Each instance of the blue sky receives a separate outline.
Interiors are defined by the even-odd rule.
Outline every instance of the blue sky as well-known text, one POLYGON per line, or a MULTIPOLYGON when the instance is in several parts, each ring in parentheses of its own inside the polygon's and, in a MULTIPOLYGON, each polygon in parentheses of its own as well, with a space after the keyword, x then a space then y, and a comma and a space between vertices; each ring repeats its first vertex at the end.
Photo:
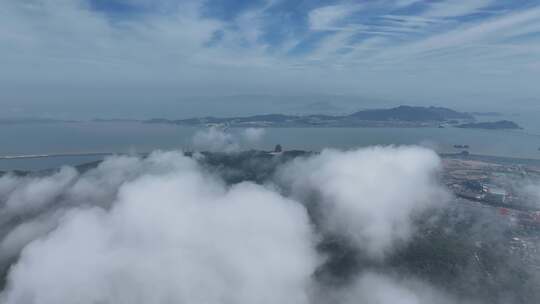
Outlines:
POLYGON ((303 95, 360 96, 362 100, 384 100, 391 103, 444 104, 466 107, 503 107, 516 103, 524 108, 540 106, 538 80, 540 76, 540 2, 530 0, 511 1, 495 0, 393 0, 341 1, 233 0, 229 1, 153 0, 5 0, 0 3, 0 90, 0 102, 33 102, 63 99, 85 102, 97 99, 140 100, 140 90, 158 99, 181 99, 186 96, 251 94, 293 96, 303 95), (112 92, 108 98, 104 91, 112 92))

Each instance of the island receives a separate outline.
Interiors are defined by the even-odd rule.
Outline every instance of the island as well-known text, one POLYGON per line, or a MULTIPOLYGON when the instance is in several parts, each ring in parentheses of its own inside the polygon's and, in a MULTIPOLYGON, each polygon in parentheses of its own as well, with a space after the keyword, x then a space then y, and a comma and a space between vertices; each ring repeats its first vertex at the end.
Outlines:
MULTIPOLYGON (((149 119, 115 118, 96 118, 90 121, 96 123, 132 123, 155 124, 169 124, 190 127, 221 127, 226 128, 230 127, 245 128, 253 127, 258 128, 310 128, 314 127, 329 128, 343 127, 348 128, 360 128, 364 127, 379 128, 417 128, 421 127, 438 128, 455 127, 467 129, 523 129, 512 121, 505 120, 490 122, 477 122, 474 113, 460 112, 449 108, 432 106, 427 107, 402 105, 397 107, 382 109, 367 109, 348 114, 336 115, 322 114, 299 115, 272 113, 247 116, 227 117, 216 117, 212 116, 178 119, 157 118, 149 119)), ((77 123, 81 123, 86 121, 66 120, 43 118, 0 118, 0 125, 23 124, 77 123)))
POLYGON ((458 125, 455 127, 462 128, 478 129, 497 130, 507 130, 524 129, 514 122, 506 120, 500 120, 502 121, 489 122, 485 122, 469 123, 458 125))
POLYGON ((162 124, 174 124, 184 126, 207 126, 218 125, 232 127, 438 127, 444 124, 456 124, 470 122, 474 122, 474 117, 470 113, 465 113, 442 107, 428 107, 408 106, 405 105, 387 109, 375 109, 358 111, 348 115, 327 115, 323 114, 311 115, 268 114, 228 118, 212 117, 193 118, 173 120, 158 118, 144 121, 145 123, 162 124))

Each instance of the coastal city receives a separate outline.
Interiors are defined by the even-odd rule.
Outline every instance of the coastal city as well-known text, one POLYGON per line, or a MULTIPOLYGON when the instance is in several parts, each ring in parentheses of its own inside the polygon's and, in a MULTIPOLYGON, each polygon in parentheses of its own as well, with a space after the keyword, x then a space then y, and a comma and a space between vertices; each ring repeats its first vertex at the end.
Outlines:
POLYGON ((496 224, 506 228, 508 235, 500 240, 504 240, 502 246, 534 268, 540 271, 540 238, 538 234, 540 227, 540 188, 534 188, 533 181, 540 181, 540 165, 533 161, 527 164, 519 163, 508 163, 506 159, 500 159, 478 156, 472 156, 462 153, 454 155, 447 155, 443 157, 443 169, 442 177, 443 181, 454 194, 456 204, 474 205, 496 215, 490 218, 497 220, 496 224))

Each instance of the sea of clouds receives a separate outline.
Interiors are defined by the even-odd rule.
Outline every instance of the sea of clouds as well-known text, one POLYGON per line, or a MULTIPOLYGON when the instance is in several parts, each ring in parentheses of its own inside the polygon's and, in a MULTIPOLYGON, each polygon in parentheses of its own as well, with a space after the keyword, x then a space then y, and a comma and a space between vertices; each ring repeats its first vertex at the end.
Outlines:
MULTIPOLYGON (((381 146, 347 150, 326 149, 318 153, 307 153, 295 158, 278 154, 254 158, 239 151, 262 141, 266 130, 253 128, 230 132, 222 128, 213 127, 196 133, 192 141, 194 152, 186 154, 181 151, 156 151, 146 156, 112 156, 87 169, 69 167, 27 174, 6 173, 0 179, 0 303, 293 303, 298 304, 407 303, 488 303, 491 298, 470 300, 472 287, 462 294, 409 272, 385 266, 395 262, 408 246, 429 246, 429 238, 423 243, 416 243, 428 231, 438 231, 445 238, 456 233, 474 210, 448 209, 453 198, 440 182, 441 160, 431 149, 415 146, 381 146), (218 161, 224 155, 231 155, 230 161, 248 162, 236 168, 225 166, 218 161), (454 213, 451 223, 440 216, 446 212, 454 213), (255 171, 257 183, 248 178, 255 171), (198 151, 216 152, 212 156, 198 151)), ((482 250, 482 238, 497 240, 499 233, 483 220, 467 230, 472 234, 463 238, 464 252, 482 250)), ((485 280, 486 265, 474 262, 459 273, 458 284, 492 284, 485 280)), ((452 262, 445 267, 461 262, 458 257, 447 256, 452 262)), ((482 215, 485 220, 493 221, 492 215, 482 215)), ((531 185, 529 193, 538 193, 531 185)), ((508 301, 516 296, 509 292, 508 301)))
MULTIPOLYGON (((113 156, 84 173, 68 166, 44 176, 17 176, 9 174, 0 177, 0 266, 4 269, 5 285, 0 298, 0 303, 296 303, 384 303, 436 303, 435 299, 448 299, 424 282, 410 284, 386 274, 363 272, 347 287, 320 294, 325 287, 317 283, 314 274, 327 258, 315 248, 325 234, 339 235, 348 240, 371 260, 380 261, 397 246, 407 242, 415 232, 413 217, 448 200, 448 195, 437 179, 441 161, 432 150, 418 147, 375 147, 347 151, 329 150, 283 164, 270 181, 262 185, 249 182, 227 185, 221 178, 202 167, 195 157, 187 157, 180 151, 157 151, 144 158, 133 156, 113 156), (307 211, 317 205, 320 218, 307 211)), ((249 134, 257 139, 261 134, 249 134)))

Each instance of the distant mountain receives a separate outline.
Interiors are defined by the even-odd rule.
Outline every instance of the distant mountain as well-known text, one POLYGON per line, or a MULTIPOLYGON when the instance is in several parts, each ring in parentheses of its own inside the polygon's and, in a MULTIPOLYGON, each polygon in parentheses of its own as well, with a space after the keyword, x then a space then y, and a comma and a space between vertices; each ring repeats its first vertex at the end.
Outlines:
POLYGON ((465 128, 486 129, 523 129, 519 125, 514 122, 506 120, 500 120, 502 121, 491 122, 487 122, 469 123, 463 124, 456 126, 459 128, 465 128))
POLYGON ((400 106, 395 108, 387 109, 366 110, 357 112, 348 116, 358 119, 365 120, 387 121, 391 120, 400 121, 412 121, 419 122, 436 121, 440 122, 453 119, 463 119, 474 120, 473 116, 467 113, 458 112, 447 108, 439 107, 424 107, 400 106))
POLYGON ((470 114, 474 116, 483 116, 490 117, 503 116, 503 114, 499 112, 471 112, 470 114))
POLYGON ((458 112, 451 109, 439 107, 424 107, 400 106, 395 108, 385 109, 365 110, 356 112, 349 115, 301 115, 269 114, 239 117, 226 118, 212 117, 192 118, 179 120, 153 119, 144 122, 149 123, 168 123, 180 125, 194 126, 203 125, 224 125, 234 127, 246 127, 250 126, 265 127, 404 127, 435 126, 441 123, 455 121, 459 120, 464 121, 473 121, 474 117, 467 113, 458 112))
POLYGON ((72 120, 61 120, 57 119, 41 118, 0 118, 0 125, 26 124, 41 124, 62 123, 74 123, 78 121, 72 120))
POLYGON ((95 118, 97 119, 93 119, 92 122, 129 122, 140 122, 140 120, 138 119, 120 118, 109 118, 111 119, 95 118))

